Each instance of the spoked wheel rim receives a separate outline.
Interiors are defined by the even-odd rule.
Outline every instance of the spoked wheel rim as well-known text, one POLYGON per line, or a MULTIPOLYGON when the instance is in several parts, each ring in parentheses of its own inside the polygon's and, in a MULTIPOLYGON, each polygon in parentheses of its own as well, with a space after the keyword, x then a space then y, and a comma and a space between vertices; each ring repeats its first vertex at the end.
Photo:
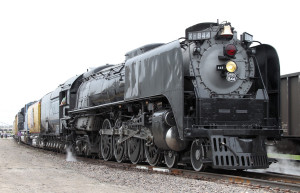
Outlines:
POLYGON ((140 156, 142 149, 141 144, 142 140, 141 139, 132 137, 132 138, 129 139, 127 143, 128 150, 128 154, 130 161, 134 164, 138 163, 140 160, 141 156, 140 156))
POLYGON ((65 147, 64 142, 61 142, 60 145, 60 153, 63 153, 64 151, 64 145, 65 147))
POLYGON ((158 148, 156 147, 158 146, 153 145, 147 146, 145 143, 145 154, 147 161, 151 166, 157 166, 161 159, 161 155, 158 148))
POLYGON ((201 140, 194 140, 191 146, 190 156, 191 160, 191 162, 192 166, 195 171, 203 171, 204 169, 203 158, 204 160, 204 152, 203 141, 201 140))
POLYGON ((172 151, 166 151, 164 155, 165 164, 166 164, 168 168, 172 168, 177 166, 178 162, 178 154, 176 152, 172 151))
POLYGON ((63 148, 63 152, 66 153, 67 151, 68 145, 69 144, 65 143, 63 148))
MULTIPOLYGON (((100 144, 101 154, 102 158, 106 161, 111 160, 113 156, 113 137, 111 135, 107 135, 103 134, 102 136, 101 134, 101 146, 100 144)), ((111 124, 109 120, 107 119, 105 119, 103 123, 102 127, 103 131, 105 129, 111 129, 111 124)))
POLYGON ((110 160, 111 159, 113 154, 112 149, 113 149, 112 144, 112 136, 106 135, 102 135, 101 138, 101 152, 102 158, 106 161, 110 160))
MULTIPOLYGON (((117 162, 119 162, 119 163, 124 161, 127 157, 127 146, 125 141, 121 143, 118 143, 118 141, 120 138, 120 136, 116 135, 114 137, 114 141, 113 145, 114 149, 114 156, 117 162)), ((117 130, 122 126, 122 122, 121 119, 117 119, 114 126, 114 129, 117 130)))
POLYGON ((57 141, 55 143, 55 150, 58 151, 59 151, 59 147, 60 143, 61 142, 57 141))
POLYGON ((52 150, 55 149, 55 145, 56 145, 54 140, 52 140, 51 145, 52 150))
POLYGON ((83 152, 85 157, 89 157, 91 153, 90 154, 90 149, 88 144, 86 142, 83 148, 83 152))
POLYGON ((126 159, 127 155, 127 151, 126 142, 118 143, 118 140, 121 138, 118 136, 114 136, 114 156, 117 162, 122 162, 126 159))
POLYGON ((57 148, 57 152, 60 153, 61 147, 61 141, 58 141, 57 148))
POLYGON ((99 159, 103 159, 101 149, 101 136, 99 136, 100 140, 99 144, 99 148, 98 155, 99 159))

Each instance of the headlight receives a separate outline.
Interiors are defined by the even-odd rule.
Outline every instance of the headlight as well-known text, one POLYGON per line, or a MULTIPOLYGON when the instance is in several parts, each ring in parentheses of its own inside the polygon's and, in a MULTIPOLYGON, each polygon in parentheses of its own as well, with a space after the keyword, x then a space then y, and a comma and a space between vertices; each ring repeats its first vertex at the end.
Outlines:
POLYGON ((237 66, 235 62, 231 61, 229 61, 228 63, 227 61, 226 68, 228 72, 235 72, 237 68, 237 66))

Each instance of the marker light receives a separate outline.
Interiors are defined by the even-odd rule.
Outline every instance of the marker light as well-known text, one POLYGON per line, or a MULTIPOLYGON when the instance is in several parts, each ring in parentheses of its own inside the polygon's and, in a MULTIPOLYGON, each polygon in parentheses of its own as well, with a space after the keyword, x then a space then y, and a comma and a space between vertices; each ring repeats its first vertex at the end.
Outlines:
POLYGON ((230 44, 226 46, 225 49, 225 54, 231 57, 232 57, 236 54, 237 50, 235 45, 231 44, 230 44))
POLYGON ((251 43, 253 40, 253 35, 250 34, 246 32, 244 32, 241 37, 241 39, 244 43, 245 42, 251 43))
POLYGON ((228 63, 227 61, 226 68, 228 72, 235 72, 237 68, 237 66, 235 62, 231 61, 229 61, 228 63))

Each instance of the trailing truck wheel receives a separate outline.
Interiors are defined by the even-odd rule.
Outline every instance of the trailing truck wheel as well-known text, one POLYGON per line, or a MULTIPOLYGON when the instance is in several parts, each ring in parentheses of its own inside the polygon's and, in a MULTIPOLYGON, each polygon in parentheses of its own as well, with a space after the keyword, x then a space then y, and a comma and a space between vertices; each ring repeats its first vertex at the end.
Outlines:
POLYGON ((147 146, 145 142, 145 154, 147 162, 152 166, 154 166, 158 165, 161 159, 161 155, 158 148, 156 147, 158 146, 153 145, 147 146))
POLYGON ((174 151, 167 151, 164 153, 164 157, 165 163, 169 169, 170 168, 177 167, 178 161, 178 154, 174 151))
POLYGON ((64 142, 60 142, 59 151, 59 153, 64 153, 64 142))
POLYGON ((63 149, 63 153, 66 154, 67 153, 68 145, 67 143, 64 143, 63 149))
POLYGON ((91 155, 91 151, 89 146, 86 142, 83 147, 83 153, 86 158, 90 156, 91 155))
POLYGON ((101 135, 99 135, 99 139, 98 152, 97 154, 99 159, 103 159, 101 151, 101 135))
POLYGON ((55 152, 59 152, 59 141, 56 140, 55 143, 55 152))
POLYGON ((205 151, 204 153, 203 141, 201 140, 195 139, 197 140, 194 140, 191 146, 190 155, 191 162, 192 166, 195 171, 199 171, 204 170, 204 166, 203 162, 204 156, 205 151))

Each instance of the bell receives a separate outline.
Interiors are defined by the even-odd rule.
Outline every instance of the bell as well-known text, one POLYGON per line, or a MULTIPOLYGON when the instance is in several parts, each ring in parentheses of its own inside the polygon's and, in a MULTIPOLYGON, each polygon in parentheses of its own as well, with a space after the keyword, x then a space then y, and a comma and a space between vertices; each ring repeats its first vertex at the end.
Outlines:
POLYGON ((233 35, 232 31, 231 30, 231 26, 229 25, 225 25, 220 35, 224 37, 232 37, 233 35))

